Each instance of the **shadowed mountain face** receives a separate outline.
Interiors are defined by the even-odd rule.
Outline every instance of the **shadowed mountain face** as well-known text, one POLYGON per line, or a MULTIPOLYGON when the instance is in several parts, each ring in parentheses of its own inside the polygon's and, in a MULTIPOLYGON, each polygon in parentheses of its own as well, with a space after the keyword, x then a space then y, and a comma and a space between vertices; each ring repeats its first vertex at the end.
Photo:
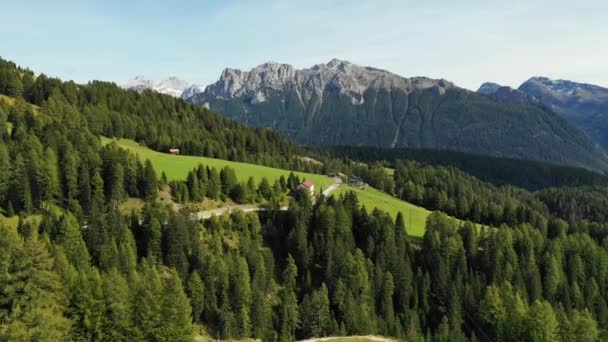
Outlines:
POLYGON ((536 160, 606 170, 608 164, 604 151, 596 146, 587 136, 557 115, 536 103, 522 92, 502 90, 498 97, 488 96, 462 89, 447 81, 421 77, 405 78, 383 70, 359 66, 341 60, 333 60, 328 63, 316 65, 311 68, 298 70, 287 64, 266 63, 247 72, 231 69, 224 70, 219 80, 206 88, 204 92, 193 95, 189 101, 206 107, 249 125, 270 127, 301 143, 313 145, 364 145, 386 147, 403 147, 445 149, 496 156, 536 160))
POLYGON ((591 137, 605 147, 608 147, 608 89, 594 85, 562 80, 554 80, 543 77, 533 77, 521 85, 519 89, 537 98, 544 104, 562 116, 582 129, 591 137))

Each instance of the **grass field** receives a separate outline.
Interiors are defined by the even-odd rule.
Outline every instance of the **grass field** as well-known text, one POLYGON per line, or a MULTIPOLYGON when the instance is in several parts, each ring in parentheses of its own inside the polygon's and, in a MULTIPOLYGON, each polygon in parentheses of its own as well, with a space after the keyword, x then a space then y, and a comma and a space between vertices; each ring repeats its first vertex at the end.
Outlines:
MULTIPOLYGON (((123 139, 111 139, 102 137, 102 142, 104 145, 116 140, 118 145, 135 153, 143 160, 149 159, 152 163, 159 176, 164 171, 169 180, 184 180, 189 171, 195 168, 200 164, 220 169, 227 166, 235 169, 239 181, 247 181, 249 177, 253 177, 257 184, 265 176, 272 183, 283 175, 286 179, 290 171, 274 168, 252 164, 243 163, 211 158, 194 156, 178 156, 154 151, 131 140, 123 139)), ((304 178, 314 182, 316 192, 321 188, 325 189, 334 182, 333 178, 322 175, 298 172, 293 172, 302 179, 304 178)))
POLYGON ((353 191, 357 194, 360 204, 365 206, 369 212, 375 207, 389 213, 394 219, 399 211, 403 213, 407 231, 409 235, 421 237, 424 233, 426 220, 431 211, 396 198, 371 187, 367 187, 364 189, 360 189, 348 186, 342 186, 336 190, 333 194, 338 195, 349 191, 353 191))
MULTIPOLYGON (((102 143, 107 144, 114 140, 120 146, 138 154, 142 160, 150 159, 158 174, 164 171, 169 180, 184 179, 189 171, 201 164, 218 168, 229 166, 235 169, 239 180, 244 181, 251 177, 258 181, 263 177, 267 177, 271 183, 283 174, 286 178, 290 171, 257 165, 229 161, 204 157, 190 156, 178 156, 154 151, 131 140, 102 138, 102 143)), ((355 191, 359 198, 360 203, 370 210, 377 208, 387 212, 394 218, 400 210, 404 216, 408 234, 415 236, 423 236, 425 224, 430 211, 403 201, 370 187, 363 190, 343 185, 332 193, 338 195, 349 190, 355 191)), ((326 188, 333 183, 333 179, 326 176, 299 172, 293 172, 299 176, 313 181, 319 190, 319 187, 326 188)))

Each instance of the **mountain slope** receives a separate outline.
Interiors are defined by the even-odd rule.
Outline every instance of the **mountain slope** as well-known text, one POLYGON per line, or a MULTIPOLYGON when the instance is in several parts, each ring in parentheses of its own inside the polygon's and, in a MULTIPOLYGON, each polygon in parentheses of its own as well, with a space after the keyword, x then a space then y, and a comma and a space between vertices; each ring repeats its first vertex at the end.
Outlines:
POLYGON ((604 147, 608 147, 608 89, 594 85, 574 82, 565 80, 554 80, 544 77, 532 77, 521 85, 518 89, 538 98, 544 104, 571 122, 578 126, 604 147))
POLYGON ((405 78, 379 69, 358 66, 348 62, 334 59, 328 63, 316 65, 309 69, 296 70, 288 64, 266 63, 247 72, 225 68, 219 80, 188 100, 252 126, 270 127, 301 143, 315 145, 365 145, 385 147, 403 147, 445 149, 503 157, 536 160, 606 170, 608 165, 605 153, 580 131, 550 111, 527 101, 501 101, 462 89, 447 81, 421 77, 405 78))

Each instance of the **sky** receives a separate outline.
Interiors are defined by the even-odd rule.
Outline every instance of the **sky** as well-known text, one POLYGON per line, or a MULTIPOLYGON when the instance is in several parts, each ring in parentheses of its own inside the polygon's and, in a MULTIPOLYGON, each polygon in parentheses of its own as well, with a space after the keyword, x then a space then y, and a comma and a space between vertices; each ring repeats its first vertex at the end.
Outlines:
POLYGON ((423 1, 393 0, 277 0, 157 1, 123 0, 85 1, 63 0, 46 1, 22 0, 17 1, 3 0, 0 6, 0 55, 34 71, 82 83, 96 79, 123 83, 137 75, 158 80, 174 75, 191 83, 209 84, 217 80, 225 66, 247 70, 268 61, 287 63, 301 69, 337 58, 361 65, 385 69, 405 77, 422 76, 447 79, 462 87, 476 90, 485 80, 516 87, 532 76, 544 76, 608 86, 608 0, 553 1, 537 0, 519 1, 429 0, 423 1))

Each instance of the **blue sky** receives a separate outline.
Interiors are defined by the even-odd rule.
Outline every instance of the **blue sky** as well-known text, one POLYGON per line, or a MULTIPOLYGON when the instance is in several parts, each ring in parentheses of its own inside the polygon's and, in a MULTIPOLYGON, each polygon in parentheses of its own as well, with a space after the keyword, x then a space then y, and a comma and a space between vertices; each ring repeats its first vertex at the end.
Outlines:
POLYGON ((39 72, 81 82, 98 79, 122 83, 138 74, 155 80, 175 75, 190 82, 208 84, 217 79, 224 67, 248 69, 267 61, 285 62, 298 67, 307 67, 336 58, 389 70, 404 76, 425 76, 447 79, 469 89, 476 89, 483 81, 494 81, 506 85, 517 86, 531 76, 538 75, 575 80, 608 86, 608 1, 573 1, 476 1, 470 0, 448 1, 317 0, 237 1, 145 1, 133 0, 77 1, 69 0, 39 1, 21 0, 4 3, 0 6, 1 56, 39 72))

